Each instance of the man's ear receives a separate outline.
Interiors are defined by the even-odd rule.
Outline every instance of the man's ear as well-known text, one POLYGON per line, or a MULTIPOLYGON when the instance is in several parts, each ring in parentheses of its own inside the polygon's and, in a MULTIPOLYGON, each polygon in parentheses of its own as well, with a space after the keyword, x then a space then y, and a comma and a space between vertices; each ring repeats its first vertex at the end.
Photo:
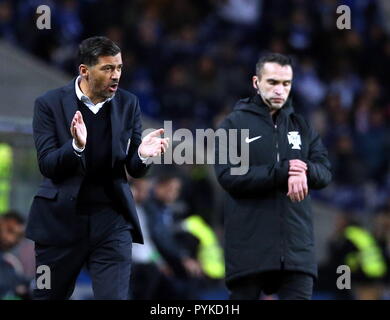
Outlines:
POLYGON ((253 76, 252 79, 252 84, 254 88, 258 91, 258 85, 259 87, 258 82, 259 80, 257 76, 253 76))
POLYGON ((80 76, 86 79, 87 81, 89 76, 89 71, 87 66, 85 64, 81 64, 79 67, 79 72, 80 76))
POLYGON ((253 76, 252 78, 252 82, 253 86, 259 94, 259 84, 260 80, 258 76, 253 76))

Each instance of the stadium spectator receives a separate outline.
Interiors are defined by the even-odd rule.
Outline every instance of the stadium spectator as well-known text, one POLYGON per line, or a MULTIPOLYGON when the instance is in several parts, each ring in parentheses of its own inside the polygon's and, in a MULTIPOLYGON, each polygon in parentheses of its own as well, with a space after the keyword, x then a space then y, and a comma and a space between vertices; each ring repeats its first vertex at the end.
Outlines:
MULTIPOLYGON (((370 230, 364 227, 357 216, 351 213, 342 213, 337 216, 334 233, 331 238, 328 244, 328 259, 320 268, 321 277, 319 286, 323 290, 327 290, 333 294, 336 299, 377 300, 383 298, 384 290, 384 281, 388 275, 389 269, 388 261, 382 245, 370 230), (350 278, 351 290, 339 290, 333 285, 336 281, 339 274, 336 273, 337 268, 342 265, 347 265, 351 270, 350 278)), ((383 233, 380 239, 383 240, 383 233)), ((377 232, 377 236, 381 235, 377 232)))
POLYGON ((0 299, 8 298, 7 299, 20 297, 25 299, 29 297, 29 281, 23 274, 23 270, 20 270, 20 263, 14 255, 10 251, 22 240, 24 233, 24 220, 18 212, 12 210, 0 215, 0 299))
POLYGON ((189 244, 188 237, 185 238, 186 241, 177 241, 177 235, 180 230, 179 225, 174 219, 174 213, 170 207, 175 201, 179 195, 182 183, 178 177, 168 174, 160 174, 156 179, 150 198, 145 203, 144 208, 148 218, 149 228, 150 234, 160 254, 168 264, 174 275, 171 279, 174 290, 177 294, 176 298, 183 299, 195 298, 197 293, 197 279, 202 278, 202 272, 200 264, 193 256, 192 250, 189 245, 183 245, 183 243, 189 244))
POLYGON ((144 245, 133 244, 132 253, 133 262, 130 288, 132 288, 131 297, 136 300, 140 300, 163 299, 169 297, 169 278, 172 274, 172 270, 163 259, 157 249, 152 239, 148 224, 148 218, 146 214, 144 206, 149 197, 150 185, 149 179, 135 179, 131 181, 131 187, 136 206, 141 228, 143 231, 144 245))

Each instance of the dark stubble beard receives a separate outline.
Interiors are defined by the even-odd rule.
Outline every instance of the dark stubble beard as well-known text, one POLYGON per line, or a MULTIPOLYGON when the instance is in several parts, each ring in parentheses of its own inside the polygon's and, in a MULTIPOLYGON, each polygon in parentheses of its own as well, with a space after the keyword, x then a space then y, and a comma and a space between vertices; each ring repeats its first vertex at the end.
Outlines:
POLYGON ((102 99, 103 101, 107 99, 112 97, 114 93, 112 94, 109 92, 107 91, 106 93, 106 88, 102 88, 101 90, 96 90, 97 86, 95 82, 94 84, 94 92, 97 98, 102 99))

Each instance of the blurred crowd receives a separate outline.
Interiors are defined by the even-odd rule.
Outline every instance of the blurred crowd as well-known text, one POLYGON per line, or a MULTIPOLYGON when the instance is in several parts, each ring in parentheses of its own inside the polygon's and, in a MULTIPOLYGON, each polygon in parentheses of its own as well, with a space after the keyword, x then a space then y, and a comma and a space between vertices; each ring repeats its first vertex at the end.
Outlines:
MULTIPOLYGON (((257 58, 263 53, 270 51, 288 54, 294 61, 293 104, 296 110, 304 115, 320 133, 329 151, 333 169, 333 183, 329 188, 313 194, 314 198, 342 211, 373 216, 372 220, 390 216, 388 199, 390 195, 390 93, 386 90, 389 86, 390 62, 390 6, 387 0, 184 0, 78 0, 0 0, 0 37, 73 76, 77 73, 75 53, 80 40, 97 34, 106 35, 120 45, 124 64, 121 86, 139 96, 142 113, 157 121, 172 120, 174 128, 215 128, 233 107, 236 100, 255 94, 250 84, 257 58), (41 4, 49 5, 52 15, 51 30, 38 30, 35 25, 37 16, 36 9, 41 4), (352 30, 337 30, 337 5, 347 5, 351 8, 352 30)), ((187 217, 196 214, 215 230, 222 221, 215 215, 215 195, 207 169, 195 166, 190 168, 178 167, 182 178, 184 197, 180 209, 187 217)), ((188 273, 195 279, 200 272, 189 254, 193 239, 180 241, 186 248, 175 248, 169 239, 162 237, 167 247, 158 248, 159 257, 167 250, 175 256, 154 259, 150 267, 151 274, 160 275, 150 287, 164 289, 164 279, 176 273, 177 292, 196 292, 197 283, 192 284, 194 289, 183 289, 181 278, 188 273)), ((165 200, 152 198, 141 211, 165 211, 159 207, 165 200)), ((136 193, 151 181, 143 181, 132 185, 136 193)), ((155 217, 152 212, 151 219, 162 226, 169 218, 155 217)), ((152 183, 153 196, 158 197, 158 179, 152 183)), ((161 236, 151 228, 150 238, 161 236)))

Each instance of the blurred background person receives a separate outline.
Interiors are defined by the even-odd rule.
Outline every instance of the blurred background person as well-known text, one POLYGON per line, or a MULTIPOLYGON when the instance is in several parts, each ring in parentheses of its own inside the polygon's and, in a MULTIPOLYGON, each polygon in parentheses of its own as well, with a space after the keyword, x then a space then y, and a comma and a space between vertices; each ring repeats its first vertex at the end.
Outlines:
POLYGON ((199 263, 190 251, 187 241, 187 246, 183 246, 183 242, 178 242, 176 236, 179 229, 179 224, 175 220, 174 213, 171 206, 177 199, 180 195, 180 191, 182 184, 181 180, 175 175, 163 173, 156 177, 151 193, 150 197, 144 206, 147 217, 151 237, 161 255, 168 264, 174 276, 171 279, 173 289, 178 296, 172 296, 177 299, 187 299, 196 298, 197 280, 203 276, 202 270, 199 263))
POLYGON ((383 299, 390 299, 390 197, 387 202, 383 207, 379 208, 375 217, 372 224, 373 234, 375 238, 383 253, 384 258, 386 262, 387 267, 387 271, 383 281, 384 288, 383 299))
POLYGON ((20 242, 24 237, 25 222, 21 215, 15 211, 9 211, 0 216, 0 299, 26 299, 30 296, 28 279, 23 274, 23 268, 21 263, 16 256, 11 252, 20 242))
MULTIPOLYGON (((375 234, 358 222, 358 218, 351 213, 343 213, 338 216, 335 227, 335 232, 328 244, 329 256, 328 260, 320 269, 321 278, 319 284, 320 288, 330 291, 336 298, 343 299, 372 300, 379 300, 384 298, 384 281, 388 277, 389 267, 387 255, 383 247, 380 242, 379 233, 375 234), (333 286, 340 275, 334 272, 340 265, 345 265, 350 268, 351 276, 350 280, 351 286, 350 290, 339 290, 333 286)), ((386 223, 382 228, 387 228, 386 223)))
POLYGON ((131 187, 135 202, 141 228, 143 231, 144 245, 133 244, 132 255, 133 262, 131 279, 132 283, 131 288, 132 288, 131 297, 136 300, 141 300, 162 299, 168 294, 164 289, 169 286, 169 278, 172 274, 172 270, 160 255, 152 239, 150 232, 148 221, 144 206, 148 199, 151 186, 148 178, 131 180, 131 187))

